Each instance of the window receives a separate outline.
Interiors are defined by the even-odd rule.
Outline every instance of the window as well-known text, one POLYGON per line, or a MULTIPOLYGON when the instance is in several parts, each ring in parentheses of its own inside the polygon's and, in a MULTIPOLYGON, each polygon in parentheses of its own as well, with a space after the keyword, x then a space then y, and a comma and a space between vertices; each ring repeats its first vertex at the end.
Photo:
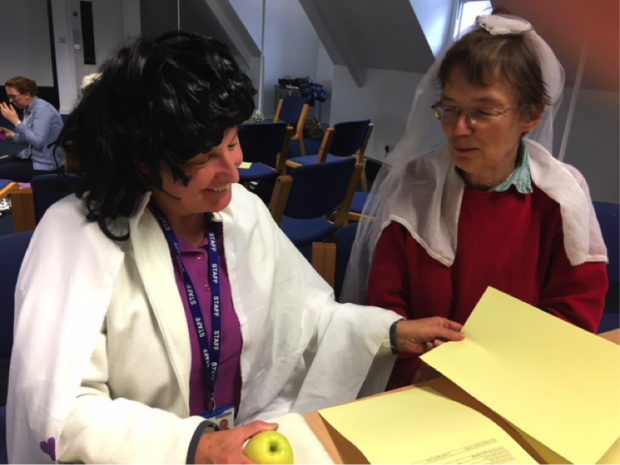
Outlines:
POLYGON ((472 26, 474 25, 477 16, 485 14, 490 14, 492 10, 491 0, 460 0, 453 37, 457 39, 472 26))

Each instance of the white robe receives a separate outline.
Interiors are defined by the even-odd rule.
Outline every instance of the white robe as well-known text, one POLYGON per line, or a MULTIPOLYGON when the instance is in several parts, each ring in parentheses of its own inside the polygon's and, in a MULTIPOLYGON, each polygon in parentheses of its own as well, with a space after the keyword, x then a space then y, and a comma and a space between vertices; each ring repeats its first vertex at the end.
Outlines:
MULTIPOLYGON (((12 355, 7 418, 9 460, 13 463, 49 463, 55 446, 56 460, 107 463, 121 462, 184 463, 189 443, 201 417, 189 417, 189 385, 191 350, 185 313, 175 280, 171 256, 163 233, 146 206, 148 195, 134 217, 116 223, 115 231, 130 230, 130 241, 116 243, 106 238, 96 224, 86 222, 84 203, 71 195, 51 207, 36 230, 24 260, 16 288, 15 342, 12 355)), ((275 224, 260 199, 235 184, 232 203, 217 216, 223 222, 224 248, 233 299, 243 338, 241 360, 242 388, 238 422, 272 417, 289 412, 301 413, 338 404, 384 389, 395 357, 375 359, 392 322, 400 318, 395 313, 376 308, 335 303, 331 290, 275 224)))

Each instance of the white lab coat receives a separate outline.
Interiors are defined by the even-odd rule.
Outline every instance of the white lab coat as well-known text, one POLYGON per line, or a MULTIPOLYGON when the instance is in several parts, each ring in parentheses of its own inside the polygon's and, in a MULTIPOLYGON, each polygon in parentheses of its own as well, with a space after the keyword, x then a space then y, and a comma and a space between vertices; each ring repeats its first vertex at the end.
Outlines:
MULTIPOLYGON (((189 443, 201 417, 189 417, 189 384, 191 353, 186 317, 176 284, 169 249, 161 229, 143 201, 136 216, 115 223, 116 232, 130 231, 130 241, 114 242, 105 237, 96 224, 86 222, 84 203, 71 195, 51 207, 36 230, 22 266, 16 290, 16 332, 11 364, 7 420, 9 460, 13 462, 43 463, 55 460, 106 463, 124 462, 185 463, 189 443)), ((234 304, 244 340, 241 357, 242 389, 237 422, 273 417, 289 412, 306 412, 338 404, 384 389, 394 357, 374 359, 397 315, 382 309, 335 303, 331 290, 275 224, 260 199, 235 184, 232 203, 216 217, 223 223, 225 253, 234 304)))

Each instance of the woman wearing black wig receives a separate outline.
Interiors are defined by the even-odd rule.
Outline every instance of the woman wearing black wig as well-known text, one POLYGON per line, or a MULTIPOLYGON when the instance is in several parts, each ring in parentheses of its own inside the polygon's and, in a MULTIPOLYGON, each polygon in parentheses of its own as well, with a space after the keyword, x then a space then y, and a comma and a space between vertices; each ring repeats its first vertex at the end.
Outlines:
POLYGON ((170 33, 154 41, 142 40, 121 50, 103 66, 101 75, 68 119, 59 144, 74 151, 84 183, 76 195, 54 204, 38 226, 23 264, 16 292, 16 333, 9 392, 8 429, 9 458, 12 462, 179 463, 249 463, 242 451, 243 442, 260 431, 276 429, 277 425, 252 420, 327 407, 384 389, 396 350, 419 353, 439 343, 438 338, 461 340, 460 326, 442 318, 401 322, 396 314, 378 308, 335 304, 331 290, 281 232, 260 200, 237 183, 242 155, 237 138, 237 126, 252 114, 254 89, 222 43, 192 34, 170 33), (226 431, 216 431, 222 418, 242 426, 226 431), (383 356, 365 381, 376 355, 383 356))

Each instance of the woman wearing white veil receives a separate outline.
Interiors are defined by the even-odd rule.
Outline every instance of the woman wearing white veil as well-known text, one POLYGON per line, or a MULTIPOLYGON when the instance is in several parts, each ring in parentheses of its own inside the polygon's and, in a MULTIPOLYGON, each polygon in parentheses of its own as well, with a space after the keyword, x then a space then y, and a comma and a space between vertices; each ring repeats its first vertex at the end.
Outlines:
MULTIPOLYGON (((417 86, 405 134, 381 170, 364 209, 342 291, 342 301, 364 303, 392 309, 409 320, 439 314, 463 324, 488 285, 494 287, 587 330, 596 332, 603 312, 607 283, 606 270, 607 254, 585 180, 576 169, 555 159, 552 154, 553 124, 564 85, 564 72, 553 52, 526 20, 513 16, 498 14, 477 17, 477 26, 443 53, 417 86)), ((400 357, 396 364, 388 388, 410 384, 420 364, 418 357, 400 357)))

